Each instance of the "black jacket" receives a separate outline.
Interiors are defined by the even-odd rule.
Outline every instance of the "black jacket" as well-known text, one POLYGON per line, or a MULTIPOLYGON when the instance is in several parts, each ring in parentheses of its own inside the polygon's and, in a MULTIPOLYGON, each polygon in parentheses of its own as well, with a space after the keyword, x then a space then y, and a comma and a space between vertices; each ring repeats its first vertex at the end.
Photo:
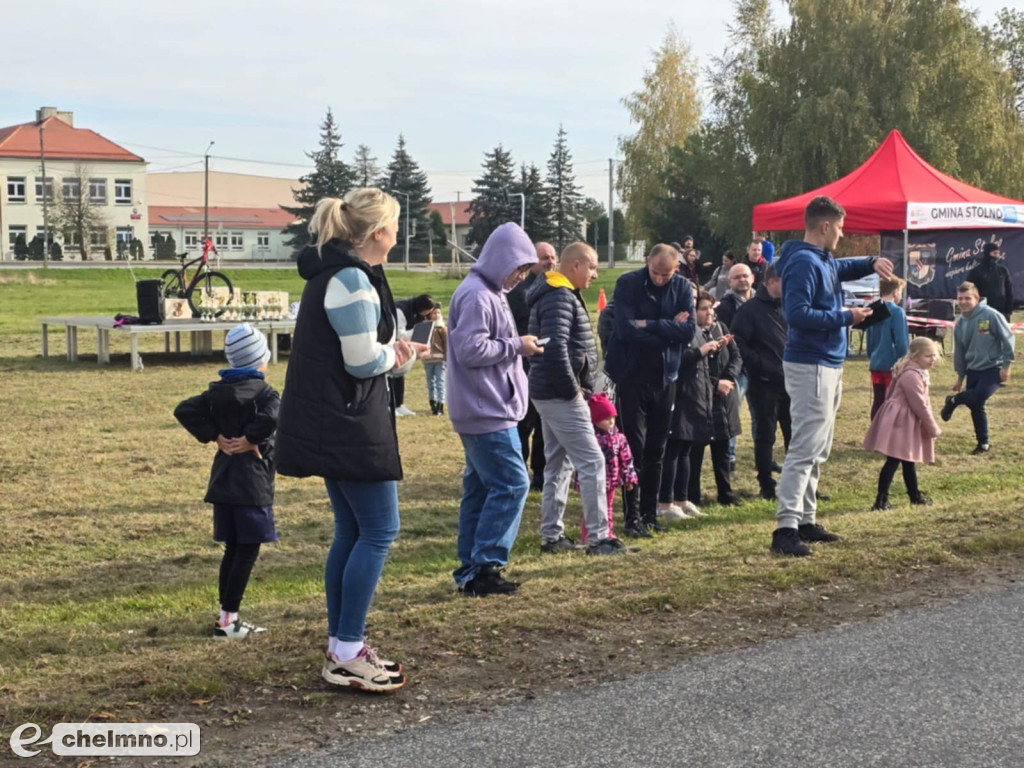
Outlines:
MULTIPOLYGON (((717 353, 706 356, 701 355, 700 348, 707 340, 703 329, 698 328, 693 341, 684 349, 676 389, 675 407, 672 414, 671 435, 675 439, 691 441, 701 444, 728 439, 740 433, 739 403, 735 388, 726 398, 719 395, 716 390, 719 380, 724 379, 735 382, 742 369, 742 360, 734 341, 717 353)), ((716 323, 707 331, 710 338, 717 339, 725 335, 721 324, 716 323)))
POLYGON ((252 452, 229 455, 218 450, 214 457, 205 502, 240 506, 270 506, 274 500, 274 434, 277 424, 280 401, 278 393, 259 375, 228 370, 220 381, 212 382, 206 392, 183 401, 175 408, 174 415, 186 430, 202 443, 214 442, 219 434, 229 438, 245 436, 250 443, 258 446, 262 459, 252 452))
POLYGON ((552 272, 550 281, 544 276, 528 297, 530 309, 529 332, 539 338, 549 339, 542 353, 533 357, 528 372, 530 397, 534 400, 573 400, 581 390, 587 395, 593 393, 597 368, 597 347, 589 315, 579 290, 572 287, 562 273, 552 272))
POLYGON ((744 367, 752 386, 757 385, 784 389, 784 377, 782 356, 786 340, 787 327, 780 300, 771 298, 765 287, 761 285, 752 298, 740 306, 730 327, 743 360, 744 367))
POLYGON ((1009 320, 1013 309, 1013 290, 1012 281, 1008 269, 996 258, 984 257, 982 261, 968 272, 966 280, 975 284, 981 297, 986 299, 989 306, 1000 312, 1009 320))
MULTIPOLYGON (((517 332, 520 336, 528 334, 530 311, 528 296, 532 288, 544 281, 544 272, 534 274, 531 270, 520 283, 507 294, 507 300, 515 321, 517 332)), ((524 362, 529 359, 524 357, 524 362)))
POLYGON ((727 328, 731 329, 737 311, 745 302, 736 294, 730 290, 721 298, 715 309, 715 314, 717 321, 723 323, 727 328))
POLYGON ((280 413, 277 442, 279 473, 296 477, 317 476, 343 481, 375 482, 401 479, 402 473, 394 416, 390 406, 386 372, 366 379, 353 377, 345 368, 339 338, 324 309, 324 299, 330 279, 341 269, 354 267, 364 272, 380 298, 381 315, 376 338, 382 344, 390 343, 395 333, 396 315, 394 300, 381 266, 370 267, 354 255, 343 242, 332 241, 324 245, 321 258, 313 245, 303 249, 298 258, 299 273, 306 281, 292 343, 280 413))

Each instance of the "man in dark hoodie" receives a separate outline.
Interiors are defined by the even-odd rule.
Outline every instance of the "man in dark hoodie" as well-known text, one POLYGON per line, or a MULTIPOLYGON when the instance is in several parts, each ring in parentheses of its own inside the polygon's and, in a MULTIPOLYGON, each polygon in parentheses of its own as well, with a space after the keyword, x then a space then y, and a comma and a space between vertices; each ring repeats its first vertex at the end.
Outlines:
POLYGON ((574 467, 578 477, 587 533, 586 552, 595 555, 611 555, 626 552, 624 545, 609 533, 605 459, 594 430, 587 401, 594 392, 597 369, 597 350, 591 321, 581 293, 597 276, 598 254, 587 244, 578 242, 570 245, 562 252, 558 269, 547 273, 543 281, 529 296, 531 334, 545 340, 544 353, 532 359, 529 372, 530 397, 542 419, 546 456, 541 514, 542 553, 557 553, 576 549, 573 541, 564 535, 564 515, 570 482, 574 467))
POLYGON ((774 264, 782 282, 782 307, 788 327, 783 362, 786 389, 791 401, 792 437, 777 488, 777 528, 773 534, 771 550, 779 555, 806 556, 811 553, 805 542, 832 542, 839 538, 816 522, 816 494, 821 465, 827 460, 832 445, 836 414, 841 400, 843 363, 847 352, 847 327, 869 317, 872 310, 866 307, 842 308, 841 281, 860 279, 873 271, 888 279, 892 274, 892 262, 876 257, 837 260, 832 253, 842 236, 845 210, 833 199, 823 196, 813 198, 805 209, 805 240, 785 242, 774 264))
POLYGON ((1008 270, 1002 262, 1003 255, 999 243, 986 243, 983 248, 983 260, 969 271, 965 280, 975 285, 981 298, 986 300, 987 305, 999 312, 1010 322, 1014 304, 1012 280, 1008 270))
POLYGON ((785 389, 783 366, 783 355, 787 331, 786 322, 781 309, 781 282, 773 264, 766 267, 764 283, 756 290, 753 298, 738 308, 731 328, 743 361, 748 381, 747 398, 750 406, 754 430, 755 462, 761 497, 767 499, 776 499, 775 483, 772 477, 774 447, 777 429, 781 426, 787 450, 791 437, 790 401, 785 389))

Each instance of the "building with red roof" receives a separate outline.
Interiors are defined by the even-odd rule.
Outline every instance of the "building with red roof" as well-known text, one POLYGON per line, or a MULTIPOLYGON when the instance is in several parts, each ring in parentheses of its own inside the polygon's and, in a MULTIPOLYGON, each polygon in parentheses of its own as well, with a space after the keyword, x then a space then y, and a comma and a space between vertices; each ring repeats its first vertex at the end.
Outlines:
POLYGON ((294 249, 284 244, 283 228, 296 221, 293 216, 280 208, 211 206, 205 218, 203 205, 188 206, 149 206, 150 245, 154 248, 158 237, 167 242, 168 237, 172 238, 177 252, 200 252, 204 225, 208 221, 210 236, 221 258, 254 261, 289 259, 294 249))
POLYGON ((78 258, 81 251, 80 232, 59 227, 61 209, 74 200, 80 208, 88 208, 94 223, 86 234, 85 250, 90 258, 104 258, 107 248, 112 255, 135 239, 147 242, 148 220, 146 201, 146 163, 144 159, 92 130, 74 127, 74 114, 51 107, 37 109, 35 121, 0 128, 0 255, 11 259, 20 235, 26 243, 44 234, 44 207, 51 240, 62 244, 65 259, 78 258))

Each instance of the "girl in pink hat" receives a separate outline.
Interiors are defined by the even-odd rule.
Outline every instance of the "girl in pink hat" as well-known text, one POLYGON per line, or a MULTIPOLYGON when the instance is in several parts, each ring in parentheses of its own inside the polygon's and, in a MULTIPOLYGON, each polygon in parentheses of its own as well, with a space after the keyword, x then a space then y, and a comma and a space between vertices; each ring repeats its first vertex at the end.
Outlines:
MULTIPOLYGON (((606 483, 609 537, 612 536, 613 508, 618 488, 623 487, 627 490, 632 490, 638 481, 631 451, 626 438, 617 428, 615 422, 617 414, 615 407, 605 394, 594 394, 588 401, 592 421, 594 425, 597 441, 605 457, 606 467, 606 483)), ((587 541, 587 529, 585 523, 581 523, 581 541, 587 541)))

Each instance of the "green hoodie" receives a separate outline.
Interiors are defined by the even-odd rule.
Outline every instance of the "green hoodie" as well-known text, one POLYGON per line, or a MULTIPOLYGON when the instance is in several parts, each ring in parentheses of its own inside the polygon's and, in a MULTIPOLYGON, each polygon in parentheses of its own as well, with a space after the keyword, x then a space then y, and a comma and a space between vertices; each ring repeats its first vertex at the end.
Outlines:
POLYGON ((954 367, 958 376, 964 377, 968 371, 981 371, 996 367, 1007 367, 1015 360, 1013 335, 1003 315, 988 306, 986 299, 982 298, 969 314, 963 314, 957 319, 954 329, 954 367))

